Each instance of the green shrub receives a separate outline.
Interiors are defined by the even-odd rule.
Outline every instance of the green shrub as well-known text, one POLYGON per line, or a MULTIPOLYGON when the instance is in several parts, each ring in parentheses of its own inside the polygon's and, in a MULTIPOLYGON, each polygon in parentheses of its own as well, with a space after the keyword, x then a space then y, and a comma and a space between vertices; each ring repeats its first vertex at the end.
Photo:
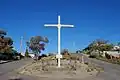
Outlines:
POLYGON ((26 49, 25 56, 26 57, 30 57, 29 54, 28 49, 26 49))

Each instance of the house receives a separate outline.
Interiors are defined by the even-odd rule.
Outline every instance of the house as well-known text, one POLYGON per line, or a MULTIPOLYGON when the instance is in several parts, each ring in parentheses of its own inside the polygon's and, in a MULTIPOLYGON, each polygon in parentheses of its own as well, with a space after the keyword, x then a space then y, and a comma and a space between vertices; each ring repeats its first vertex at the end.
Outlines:
POLYGON ((21 53, 22 56, 25 56, 25 53, 21 53))
POLYGON ((114 45, 113 50, 120 50, 120 46, 115 46, 114 45))
POLYGON ((112 58, 110 59, 115 58, 120 58, 120 52, 116 51, 104 51, 103 53, 103 57, 106 57, 106 54, 110 56, 112 58))
POLYGON ((29 56, 32 58, 34 58, 35 55, 31 53, 29 53, 29 56))

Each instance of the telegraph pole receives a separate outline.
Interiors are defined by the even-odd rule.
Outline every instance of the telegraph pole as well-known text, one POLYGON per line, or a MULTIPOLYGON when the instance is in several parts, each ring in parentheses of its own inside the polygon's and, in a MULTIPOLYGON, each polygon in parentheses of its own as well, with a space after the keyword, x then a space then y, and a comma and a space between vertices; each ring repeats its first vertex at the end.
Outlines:
POLYGON ((23 40, 23 36, 21 36, 20 41, 20 53, 22 53, 22 46, 23 40))

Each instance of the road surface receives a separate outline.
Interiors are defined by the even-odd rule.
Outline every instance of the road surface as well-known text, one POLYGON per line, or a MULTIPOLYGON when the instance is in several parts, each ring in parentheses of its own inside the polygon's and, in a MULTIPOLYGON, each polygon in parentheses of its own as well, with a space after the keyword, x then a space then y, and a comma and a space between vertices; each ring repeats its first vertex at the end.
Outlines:
MULTIPOLYGON (((108 62, 101 61, 94 59, 88 59, 86 56, 86 60, 91 61, 91 62, 96 64, 104 68, 104 72, 102 72, 97 76, 90 79, 91 78, 87 78, 83 80, 120 80, 120 66, 116 64, 106 63, 108 62)), ((13 77, 17 75, 17 74, 13 72, 13 70, 21 67, 31 61, 30 59, 23 59, 25 60, 15 61, 3 64, 0 64, 0 80, 7 80, 11 77, 13 77)), ((50 79, 38 78, 29 76, 25 76, 23 75, 19 77, 23 79, 21 80, 40 80, 38 79, 43 80, 52 80, 50 79)), ((64 80, 66 80, 65 78, 64 80)), ((68 78, 67 80, 69 80, 68 78)))
POLYGON ((104 68, 104 72, 100 73, 98 76, 98 77, 103 79, 104 80, 120 80, 120 65, 114 64, 113 64, 106 62, 98 60, 92 59, 88 59, 92 61, 90 62, 92 62, 104 68))
MULTIPOLYGON (((17 76, 17 75, 18 74, 14 73, 14 70, 19 68, 25 65, 29 62, 33 60, 29 59, 23 59, 21 60, 15 61, 2 64, 0 64, 0 80, 9 80, 9 78, 17 76)), ((21 80, 32 80, 35 79, 28 76, 22 76, 24 79, 21 80)))
MULTIPOLYGON (((95 59, 89 58, 84 55, 85 62, 86 61, 92 61, 90 62, 94 63, 99 66, 104 68, 104 72, 102 72, 96 77, 99 78, 101 79, 99 80, 120 80, 120 65, 110 63, 103 61, 102 61, 95 59)), ((96 78, 95 80, 97 80, 96 78)))

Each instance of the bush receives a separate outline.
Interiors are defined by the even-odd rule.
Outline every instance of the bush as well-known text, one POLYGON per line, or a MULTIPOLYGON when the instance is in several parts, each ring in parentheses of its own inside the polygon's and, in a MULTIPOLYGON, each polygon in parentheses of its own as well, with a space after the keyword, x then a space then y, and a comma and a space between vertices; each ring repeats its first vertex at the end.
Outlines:
POLYGON ((12 60, 13 58, 13 54, 1 53, 0 54, 0 60, 12 60))
POLYGON ((63 55, 63 58, 61 59, 67 59, 68 60, 72 57, 69 55, 63 55))
POLYGON ((41 57, 47 57, 47 55, 46 54, 42 54, 41 57))
POLYGON ((38 60, 39 60, 44 57, 48 57, 47 56, 46 54, 42 54, 41 56, 38 56, 38 60))
POLYGON ((94 55, 90 55, 89 58, 96 58, 96 56, 94 55))
POLYGON ((53 53, 49 53, 48 56, 53 56, 54 54, 53 53))
POLYGON ((29 54, 28 49, 26 49, 25 56, 26 57, 30 57, 29 54))

